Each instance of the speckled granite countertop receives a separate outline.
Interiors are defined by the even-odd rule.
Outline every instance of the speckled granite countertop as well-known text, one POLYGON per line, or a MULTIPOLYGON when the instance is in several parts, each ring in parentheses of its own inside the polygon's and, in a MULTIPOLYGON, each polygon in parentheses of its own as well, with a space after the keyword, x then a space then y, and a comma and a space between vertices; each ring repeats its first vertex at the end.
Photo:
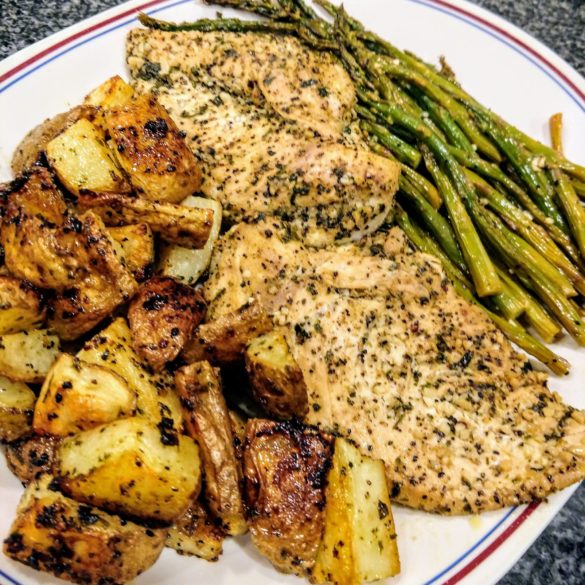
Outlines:
MULTIPOLYGON (((585 585, 585 484, 583 484, 557 517, 508 574, 500 581, 498 585, 585 585)), ((557 0, 545 2, 541 0, 471 0, 476 4, 493 11, 522 28, 549 46, 585 76, 585 0, 557 0)), ((0 0, 0 60, 22 48, 53 33, 121 2, 114 0, 0 0)))

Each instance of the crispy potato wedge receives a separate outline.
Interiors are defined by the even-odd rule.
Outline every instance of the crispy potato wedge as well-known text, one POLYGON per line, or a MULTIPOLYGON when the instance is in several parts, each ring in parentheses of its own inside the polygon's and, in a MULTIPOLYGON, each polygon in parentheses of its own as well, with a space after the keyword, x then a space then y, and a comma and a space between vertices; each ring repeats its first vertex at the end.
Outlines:
POLYGON ((116 75, 107 80, 88 94, 84 100, 84 104, 98 107, 105 109, 122 106, 129 102, 134 94, 133 88, 120 77, 116 75))
POLYGON ((34 409, 33 429, 39 435, 46 434, 63 437, 132 415, 136 409, 136 394, 119 375, 102 366, 88 363, 68 354, 61 354, 51 368, 44 382, 34 409))
POLYGON ((203 297, 191 287, 168 277, 155 277, 144 283, 131 302, 128 311, 128 318, 133 338, 133 346, 137 354, 156 371, 160 371, 166 363, 175 359, 191 336, 196 326, 202 321, 206 306, 203 297))
POLYGON ((245 351, 245 362, 255 400, 262 406, 265 411, 276 418, 285 420, 294 417, 302 418, 308 411, 308 398, 307 389, 302 372, 292 356, 284 331, 280 329, 276 329, 252 340, 245 351))
POLYGON ((108 226, 117 226, 142 222, 147 223, 155 233, 159 235, 164 241, 184 247, 200 249, 204 247, 208 239, 213 225, 214 210, 206 208, 191 208, 167 202, 155 202, 144 199, 115 194, 84 194, 78 198, 78 204, 81 208, 90 209, 99 215, 108 226))
POLYGON ((172 277, 187 284, 194 285, 207 269, 210 263, 213 249, 218 238, 221 227, 222 213, 222 208, 220 203, 211 199, 191 196, 180 202, 183 206, 199 208, 208 208, 214 210, 213 223, 207 242, 203 248, 199 250, 187 248, 178 245, 166 244, 161 247, 157 271, 162 275, 172 277))
POLYGON ((59 338, 45 330, 31 330, 31 331, 5 335, 0 336, 0 374, 12 380, 31 383, 39 383, 43 381, 59 353, 59 338))
POLYGON ((79 281, 75 287, 66 290, 55 298, 52 303, 53 311, 50 321, 51 328, 57 332, 61 339, 68 340, 75 339, 92 329, 107 317, 111 316, 115 309, 132 297, 138 288, 138 284, 125 264, 121 248, 109 234, 102 221, 97 215, 89 212, 80 217, 80 243, 88 260, 90 269, 83 280, 79 281))
POLYGON ((136 408, 137 416, 146 417, 153 425, 163 424, 170 429, 181 429, 183 424, 180 401, 174 390, 174 379, 163 374, 153 375, 135 352, 132 346, 133 342, 131 331, 123 318, 118 318, 87 342, 77 356, 81 361, 102 366, 120 376, 136 395, 136 408))
POLYGON ((31 429, 32 415, 36 400, 35 394, 27 385, 22 382, 16 382, 0 375, 0 441, 7 442, 14 441, 29 433, 31 429))
POLYGON ((345 440, 336 438, 332 467, 329 473, 326 494, 325 529, 313 571, 312 580, 316 583, 331 583, 341 585, 355 585, 389 577, 401 572, 396 539, 396 533, 389 498, 384 465, 382 461, 363 457, 355 447, 345 440))
POLYGON ((225 534, 216 520, 212 519, 209 513, 200 502, 194 502, 185 513, 181 515, 169 530, 166 542, 166 547, 174 549, 178 554, 194 556, 210 561, 217 561, 222 552, 225 534))
POLYGON ((131 189, 130 185, 118 167, 104 139, 103 132, 87 119, 82 118, 69 127, 46 145, 46 153, 48 162, 68 191, 78 196, 83 192, 110 193, 129 193, 131 189))
POLYGON ((249 303, 241 307, 233 313, 225 315, 214 321, 200 325, 195 332, 194 336, 183 351, 183 356, 188 362, 207 360, 215 364, 230 363, 242 359, 247 345, 255 338, 271 330, 272 323, 268 315, 258 303, 249 303))
POLYGON ((332 441, 328 436, 311 429, 287 422, 283 423, 259 419, 252 419, 247 423, 243 462, 245 494, 249 512, 249 528, 252 541, 260 552, 270 560, 273 565, 283 572, 307 576, 314 563, 324 529, 325 481, 331 455, 332 441))
POLYGON ((41 437, 33 434, 24 437, 7 445, 5 452, 7 464, 12 473, 25 485, 34 480, 39 478, 44 474, 52 474, 56 455, 56 451, 59 444, 60 439, 55 437, 45 436, 41 437))
POLYGON ((25 281, 7 276, 0 276, 0 334, 15 333, 41 327, 44 322, 46 315, 45 303, 39 291, 25 281))
POLYGON ((227 533, 231 535, 244 534, 247 529, 241 492, 241 473, 234 447, 234 440, 229 413, 222 392, 219 371, 215 369, 207 362, 203 361, 188 365, 178 370, 175 375, 176 386, 183 408, 186 432, 199 444, 205 482, 205 499, 212 513, 221 520, 227 533))
POLYGON ((135 95, 130 101, 105 111, 105 120, 117 161, 127 173, 134 188, 141 196, 152 201, 163 201, 177 203, 198 190, 201 183, 201 172, 197 160, 186 144, 183 136, 164 108, 158 103, 153 95, 135 95))
POLYGON ((29 132, 19 144, 14 152, 11 164, 12 171, 15 176, 21 175, 27 170, 33 167, 38 160, 40 155, 45 149, 48 143, 74 123, 81 119, 93 120, 97 113, 97 109, 91 105, 81 105, 75 107, 68 111, 57 115, 43 122, 29 132))
POLYGON ((171 524, 186 510, 199 493, 201 481, 201 471, 197 444, 190 438, 168 429, 161 423, 156 427, 144 419, 135 417, 116 421, 64 439, 59 448, 56 468, 61 488, 68 495, 79 501, 98 506, 110 511, 148 520, 171 524))
POLYGON ((108 228, 109 235, 119 244, 127 268, 132 272, 135 279, 140 282, 148 278, 151 274, 155 258, 154 236, 148 224, 144 223, 140 223, 126 226, 108 228))
POLYGON ((22 497, 17 510, 17 516, 4 543, 4 554, 37 570, 47 571, 60 578, 85 585, 122 585, 130 581, 155 563, 163 548, 167 532, 163 529, 150 529, 106 513, 101 510, 77 502, 52 489, 51 478, 47 476, 30 484, 22 497))

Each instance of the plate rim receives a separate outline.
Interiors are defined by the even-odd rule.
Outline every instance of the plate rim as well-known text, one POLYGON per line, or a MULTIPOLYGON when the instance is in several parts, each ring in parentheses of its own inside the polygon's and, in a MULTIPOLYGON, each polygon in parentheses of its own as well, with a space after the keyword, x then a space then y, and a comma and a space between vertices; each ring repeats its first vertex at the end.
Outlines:
MULTIPOLYGON (((42 67, 79 47, 134 21, 138 12, 143 11, 152 14, 194 1, 194 0, 128 0, 121 4, 107 9, 32 44, 9 56, 0 62, 0 95, 42 67)), ((495 38, 520 54, 538 68, 567 94, 585 115, 585 78, 571 65, 541 41, 504 18, 484 8, 464 0, 402 0, 447 14, 495 38)), ((462 582, 469 583, 468 576, 482 563, 486 560, 523 525, 541 505, 537 501, 527 505, 512 507, 502 519, 455 560, 422 585, 455 585, 462 582)), ((515 565, 524 553, 536 540, 581 484, 577 484, 555 494, 557 498, 555 513, 532 529, 531 538, 517 546, 513 554, 493 572, 494 584, 515 565)), ((23 585, 0 568, 0 579, 7 579, 10 585, 23 585)))

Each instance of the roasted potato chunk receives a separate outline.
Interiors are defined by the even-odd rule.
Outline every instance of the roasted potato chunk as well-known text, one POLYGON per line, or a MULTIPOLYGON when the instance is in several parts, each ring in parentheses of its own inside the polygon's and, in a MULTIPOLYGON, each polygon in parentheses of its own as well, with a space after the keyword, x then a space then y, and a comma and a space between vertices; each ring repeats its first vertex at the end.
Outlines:
POLYGON ((15 176, 21 175, 27 170, 33 167, 38 160, 40 154, 44 151, 47 144, 70 126, 79 120, 85 118, 91 121, 96 116, 97 110, 93 105, 80 105, 66 112, 57 115, 43 122, 29 132, 17 147, 12 158, 11 167, 15 176))
POLYGON ((38 436, 33 434, 22 438, 7 445, 5 452, 7 464, 12 473, 25 485, 34 480, 39 478, 44 474, 52 474, 56 455, 56 451, 60 441, 57 437, 43 436, 38 436))
POLYGON ((61 354, 51 368, 44 382, 35 406, 33 427, 36 434, 48 434, 56 436, 66 436, 126 417, 134 415, 136 407, 136 395, 121 377, 105 367, 85 362, 68 354, 61 354))
POLYGON ((174 382, 172 378, 163 374, 153 375, 132 348, 133 341, 131 332, 123 318, 118 318, 87 342, 77 356, 82 361, 102 366, 120 376, 136 395, 136 411, 138 416, 144 417, 155 425, 164 424, 167 429, 180 429, 183 425, 180 402, 174 390, 174 382))
POLYGON ((261 306, 257 303, 248 303, 233 313, 225 315, 214 321, 203 324, 198 327, 192 339, 186 346, 183 352, 183 357, 189 362, 207 360, 216 364, 230 363, 242 359, 246 347, 252 339, 269 331, 273 327, 270 318, 261 306))
POLYGON ((33 330, 29 331, 0 336, 0 374, 12 380, 31 383, 39 383, 43 381, 59 353, 59 338, 45 330, 33 330))
POLYGON ((197 160, 186 144, 183 136, 170 116, 153 95, 138 95, 121 106, 113 107, 105 112, 106 126, 110 135, 114 152, 121 167, 126 171, 135 190, 143 197, 152 201, 164 201, 176 203, 197 191, 201 183, 201 173, 197 160))
POLYGON ((147 528, 75 501, 54 490, 49 476, 30 484, 22 497, 17 510, 17 516, 4 543, 4 554, 37 570, 46 571, 62 579, 87 585, 122 585, 130 581, 154 564, 163 549, 167 530, 147 528))
POLYGON ((100 130, 87 119, 82 118, 69 127, 62 133, 48 143, 46 147, 47 160, 67 190, 77 196, 82 192, 111 193, 129 193, 131 188, 125 177, 116 164, 100 130))
POLYGON ((91 267, 83 279, 74 288, 68 289, 53 300, 53 314, 50 320, 51 327, 65 340, 75 339, 93 328, 104 319, 112 314, 117 307, 127 301, 137 290, 138 284, 125 264, 121 250, 108 233, 101 219, 93 213, 89 212, 80 217, 80 243, 91 267))
POLYGON ((78 434, 63 440, 59 448, 56 468, 61 488, 68 495, 79 501, 98 506, 110 511, 148 520, 172 524, 189 506, 199 493, 201 480, 199 450, 196 443, 190 438, 179 434, 161 423, 156 427, 141 417, 120 420, 78 434))
POLYGON ((25 384, 21 382, 16 382, 0 375, 0 441, 8 442, 13 441, 29 433, 31 429, 32 414, 36 401, 36 397, 32 390, 25 384))
POLYGON ((41 294, 31 285, 25 281, 7 276, 0 276, 0 334, 16 333, 30 329, 39 328, 43 324, 46 314, 45 304, 41 294))
POLYGON ((90 92, 84 99, 84 104, 91 106, 99 106, 105 110, 110 108, 122 106, 129 102, 134 94, 133 88, 120 77, 117 75, 112 77, 90 92))
POLYGON ((215 516, 221 520, 227 533, 233 535, 243 534, 247 529, 241 492, 241 473, 234 447, 234 440, 229 413, 222 393, 218 370, 213 369, 208 362, 198 362, 180 369, 175 373, 176 386, 182 403, 186 430, 199 445, 205 480, 205 497, 210 509, 215 516))
POLYGON ((187 284, 193 285, 207 269, 210 263, 212 252, 220 233, 222 216, 222 208, 220 203, 211 199, 191 196, 180 202, 183 206, 199 208, 208 208, 213 210, 213 224, 207 242, 203 248, 198 250, 170 244, 163 245, 160 254, 158 272, 163 275, 172 277, 187 284))
POLYGON ((389 498, 384 465, 382 461, 363 457, 355 447, 345 440, 338 438, 335 442, 335 448, 332 467, 329 473, 326 493, 325 530, 313 571, 313 580, 317 583, 330 583, 341 585, 356 585, 393 576, 400 572, 400 568, 395 529, 389 498))
POLYGON ((78 220, 69 217, 64 199, 54 184, 48 171, 43 168, 36 168, 9 196, 4 212, 0 234, 0 240, 4 248, 6 266, 12 274, 41 288, 47 288, 59 291, 73 285, 86 270, 86 266, 81 266, 75 246, 76 240, 75 228, 78 220), (69 228, 68 233, 63 232, 65 227, 69 228))
POLYGON ((259 403, 266 412, 277 418, 286 420, 292 417, 302 418, 308 411, 308 398, 307 389, 302 372, 292 356, 284 331, 280 329, 276 329, 250 341, 245 353, 245 362, 255 400, 259 403))
POLYGON ((137 354, 149 364, 153 370, 160 371, 167 362, 174 360, 192 335, 193 331, 203 318, 205 311, 205 302, 202 296, 192 288, 168 277, 156 277, 144 283, 130 304, 128 312, 128 318, 133 337, 133 346, 137 354))
POLYGON ((114 194, 97 195, 93 194, 86 194, 79 197, 78 204, 81 208, 90 209, 99 215, 109 227, 144 222, 166 242, 189 248, 199 249, 204 247, 208 239, 213 225, 214 210, 206 208, 193 208, 165 202, 161 203, 150 201, 145 199, 114 194))
POLYGON ((169 530, 166 542, 166 546, 175 550, 179 555, 192 555, 208 561, 217 561, 222 552, 225 534, 216 520, 212 519, 209 513, 200 502, 195 502, 189 508, 175 523, 169 530))
POLYGON ((305 576, 310 572, 315 560, 324 528, 325 482, 330 459, 332 446, 330 438, 314 430, 290 423, 281 423, 259 419, 251 419, 247 424, 243 463, 246 501, 249 512, 249 528, 253 543, 278 569, 284 572, 305 576))
POLYGON ((95 215, 90 213, 78 218, 67 209, 63 198, 54 185, 46 169, 36 169, 28 178, 8 199, 0 235, 5 252, 6 265, 13 274, 41 288, 53 289, 58 293, 52 325, 65 338, 70 339, 89 329, 106 316, 119 304, 130 297, 136 290, 137 284, 116 249, 117 244, 109 237, 101 220, 95 215))
POLYGON ((132 273, 135 279, 140 282, 146 279, 150 276, 155 258, 154 237, 149 225, 145 223, 141 223, 132 225, 108 228, 109 235, 119 244, 126 266, 132 273))

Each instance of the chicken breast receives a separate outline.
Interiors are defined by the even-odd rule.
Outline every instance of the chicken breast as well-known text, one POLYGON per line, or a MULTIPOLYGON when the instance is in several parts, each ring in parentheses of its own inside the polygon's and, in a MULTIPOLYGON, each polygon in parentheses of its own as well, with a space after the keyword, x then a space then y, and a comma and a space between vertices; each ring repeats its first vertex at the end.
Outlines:
POLYGON ((148 81, 167 77, 172 70, 178 70, 190 76, 194 82, 243 98, 257 106, 264 107, 280 116, 324 137, 338 138, 351 121, 355 97, 353 83, 343 67, 327 52, 312 51, 292 36, 255 33, 213 32, 168 32, 144 29, 133 29, 127 37, 127 59, 133 78, 148 81))
POLYGON ((222 33, 162 33, 133 31, 128 39, 128 63, 138 91, 153 91, 186 136, 191 148, 201 162, 203 177, 201 188, 203 194, 222 203, 226 220, 233 222, 270 215, 281 217, 289 223, 291 233, 313 246, 359 239, 379 228, 391 208, 398 178, 398 166, 389 160, 371 153, 344 131, 354 101, 353 89, 342 67, 327 57, 308 51, 296 41, 270 35, 222 33), (278 54, 272 60, 270 51, 273 43, 278 54), (270 75, 281 81, 265 84, 270 75), (329 93, 318 90, 331 82, 329 93))
POLYGON ((287 228, 275 220, 251 225, 239 224, 223 237, 204 293, 209 304, 208 318, 214 319, 255 298, 270 312, 275 323, 286 328, 291 351, 303 373, 309 394, 309 412, 304 421, 354 440, 365 455, 384 460, 394 501, 419 509, 448 514, 477 512, 537 500, 585 477, 585 413, 564 404, 559 396, 547 388, 547 375, 533 371, 525 356, 515 351, 505 337, 479 309, 458 296, 434 257, 405 250, 394 244, 401 232, 392 230, 385 247, 348 245, 334 249, 312 250, 295 241, 286 241, 287 228))

